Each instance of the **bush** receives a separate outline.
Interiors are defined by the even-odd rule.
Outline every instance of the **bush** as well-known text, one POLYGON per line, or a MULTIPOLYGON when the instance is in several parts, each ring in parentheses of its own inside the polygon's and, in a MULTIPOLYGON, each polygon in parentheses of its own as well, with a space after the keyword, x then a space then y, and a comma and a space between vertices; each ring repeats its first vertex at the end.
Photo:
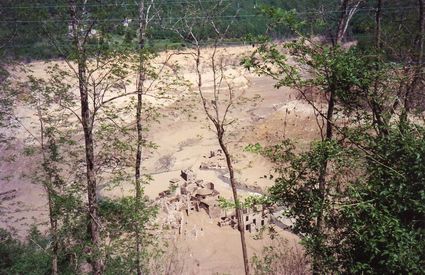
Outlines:
POLYGON ((0 229, 0 274, 51 274, 50 263, 51 259, 48 250, 47 252, 48 240, 42 236, 36 228, 32 228, 28 237, 27 242, 23 243, 13 238, 10 233, 3 229, 0 229))

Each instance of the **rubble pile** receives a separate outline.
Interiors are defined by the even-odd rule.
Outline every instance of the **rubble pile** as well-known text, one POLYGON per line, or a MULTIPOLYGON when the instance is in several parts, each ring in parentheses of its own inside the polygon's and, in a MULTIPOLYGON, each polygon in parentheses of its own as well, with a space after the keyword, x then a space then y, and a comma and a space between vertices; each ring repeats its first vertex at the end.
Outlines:
POLYGON ((196 175, 191 169, 181 170, 181 179, 174 179, 170 180, 170 189, 159 193, 157 200, 157 202, 163 211, 167 214, 167 218, 162 223, 169 226, 172 228, 181 230, 181 225, 183 218, 183 214, 184 212, 187 216, 194 211, 199 212, 203 209, 211 218, 219 218, 221 214, 221 209, 218 204, 219 192, 214 188, 214 184, 211 182, 205 182, 202 180, 197 180, 196 175))
POLYGON ((220 149, 216 149, 218 150, 211 150, 208 156, 203 156, 204 160, 201 164, 199 168, 202 169, 208 170, 213 169, 224 169, 226 168, 225 157, 222 150, 220 149))
MULTIPOLYGON (((215 188, 214 183, 197 179, 196 174, 190 169, 181 170, 180 178, 175 178, 170 180, 170 188, 160 193, 156 200, 160 207, 166 215, 162 222, 163 225, 173 229, 178 229, 181 235, 184 215, 188 216, 195 211, 198 212, 204 211, 212 219, 216 220, 219 227, 230 226, 237 230, 237 221, 234 209, 230 211, 220 208, 218 201, 220 198, 220 194, 215 188)), ((250 232, 257 231, 262 227, 270 223, 271 219, 270 211, 262 206, 257 206, 252 209, 243 209, 243 226, 245 230, 250 232)))

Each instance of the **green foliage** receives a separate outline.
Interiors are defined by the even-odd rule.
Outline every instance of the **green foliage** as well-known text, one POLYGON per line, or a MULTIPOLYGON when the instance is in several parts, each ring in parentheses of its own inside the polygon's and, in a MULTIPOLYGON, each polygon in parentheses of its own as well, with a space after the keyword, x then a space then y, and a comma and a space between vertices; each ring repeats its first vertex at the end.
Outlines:
POLYGON ((306 24, 306 22, 300 20, 295 9, 291 10, 285 10, 280 8, 265 6, 263 6, 261 10, 264 15, 271 19, 270 27, 274 29, 283 28, 281 27, 287 28, 287 33, 291 30, 295 32, 304 28, 306 24))
POLYGON ((135 204, 137 203, 135 197, 126 197, 116 200, 104 198, 99 203, 99 207, 101 215, 103 218, 105 223, 107 223, 111 231, 120 234, 127 230, 131 231, 136 224, 142 225, 147 223, 157 212, 157 208, 149 205, 149 201, 147 199, 143 199, 140 203, 140 208, 144 211, 135 211, 136 207, 135 204))
MULTIPOLYGON (((25 242, 22 242, 12 237, 11 234, 3 229, 0 229, 0 274, 36 274, 43 275, 51 273, 51 267, 50 263, 51 259, 50 248, 50 242, 49 238, 42 236, 34 226, 30 231, 28 236, 25 242)), ((69 274, 66 272, 68 269, 67 262, 60 259, 59 263, 62 271, 63 269, 63 274, 69 274)))
POLYGON ((236 204, 233 200, 229 200, 222 197, 221 196, 218 200, 219 207, 226 210, 233 209, 235 209, 236 205, 240 208, 244 209, 251 208, 251 210, 254 206, 258 205, 262 205, 267 206, 272 204, 273 202, 268 196, 256 195, 251 195, 246 197, 245 196, 244 200, 238 200, 236 204))
POLYGON ((244 149, 245 152, 258 153, 262 150, 262 146, 258 143, 254 144, 248 144, 244 149))
POLYGON ((302 37, 299 39, 288 42, 281 45, 277 45, 272 43, 263 43, 250 57, 245 59, 242 64, 248 69, 256 71, 257 73, 277 77, 276 87, 288 86, 301 91, 304 98, 309 100, 305 90, 310 87, 314 88, 326 95, 332 91, 335 95, 338 103, 344 106, 343 112, 349 114, 360 110, 372 101, 376 96, 373 86, 376 81, 388 81, 385 77, 388 73, 388 66, 381 60, 367 52, 362 51, 355 47, 348 50, 342 48, 318 44, 302 37), (294 59, 295 63, 287 60, 289 56, 294 59), (310 77, 304 77, 307 71, 310 77))
MULTIPOLYGON (((157 214, 158 208, 153 206, 147 198, 143 198, 139 203, 134 197, 124 197, 119 199, 112 199, 104 198, 99 203, 99 207, 101 218, 105 228, 102 233, 110 239, 109 244, 105 247, 107 256, 105 261, 106 269, 106 274, 115 274, 118 272, 131 273, 135 271, 136 265, 135 236, 134 234, 135 230, 139 230, 142 241, 141 259, 143 263, 147 263, 156 255, 162 251, 159 247, 160 240, 154 233, 155 226, 152 222, 153 217, 157 214)), ((147 265, 143 264, 143 265, 146 269, 147 265)))
MULTIPOLYGON (((313 270, 320 273, 417 274, 424 272, 419 268, 424 265, 423 243, 424 229, 424 211, 423 147, 424 133, 422 127, 411 122, 395 119, 391 98, 400 94, 399 85, 407 79, 391 79, 391 75, 396 74, 381 52, 355 47, 349 49, 321 44, 303 35, 299 39, 278 45, 268 42, 261 44, 250 58, 243 60, 243 66, 260 74, 272 76, 276 81, 276 87, 288 86, 298 90, 303 97, 315 110, 319 117, 326 117, 306 91, 313 89, 328 98, 332 95, 336 104, 331 123, 334 133, 332 138, 313 142, 309 150, 297 154, 291 142, 286 140, 274 146, 263 148, 259 145, 250 145, 245 150, 265 155, 276 164, 275 184, 270 190, 270 200, 285 208, 285 215, 295 221, 293 231, 301 236, 307 254, 311 256, 313 270), (345 117, 340 122, 337 116, 345 117)), ((303 26, 299 24, 295 15, 279 10, 265 10, 279 24, 287 24, 295 33, 302 34, 303 26)))
POLYGON ((386 273, 399 274, 403 273, 418 274, 422 272, 421 268, 424 264, 424 241, 425 225, 423 221, 425 214, 424 158, 425 158, 424 129, 416 125, 396 125, 386 137, 371 136, 364 132, 360 138, 367 141, 367 147, 374 152, 372 156, 366 156, 357 150, 343 147, 334 142, 315 142, 310 150, 299 155, 293 154, 291 150, 278 150, 290 165, 284 166, 282 162, 277 162, 280 175, 276 180, 276 184, 271 190, 271 200, 287 208, 286 215, 296 221, 293 228, 294 232, 301 234, 308 254, 312 256, 313 264, 325 272, 340 272, 378 274, 386 273), (332 166, 332 172, 328 177, 326 194, 324 202, 318 188, 321 164, 325 155, 332 166), (319 213, 325 216, 325 231, 319 231, 315 223, 319 213), (379 156, 383 163, 375 161, 379 156))
POLYGON ((179 186, 180 185, 176 184, 170 183, 168 190, 173 194, 174 192, 175 194, 175 192, 179 186))
POLYGON ((349 267, 353 272, 373 273, 377 274, 390 272, 396 274, 404 273, 417 274, 422 274, 425 261, 424 242, 425 226, 425 174, 425 131, 422 127, 412 124, 403 124, 391 128, 389 134, 384 137, 373 137, 369 142, 376 155, 383 157, 386 164, 392 168, 391 170, 369 159, 366 164, 367 173, 361 183, 350 187, 350 198, 351 202, 342 208, 342 213, 351 231, 347 232, 346 241, 351 244, 350 255, 353 262, 349 267))
POLYGON ((235 205, 234 201, 232 200, 225 199, 224 197, 220 197, 219 199, 218 197, 218 204, 220 208, 228 210, 231 209, 235 209, 236 206, 235 205))
MULTIPOLYGON (((13 111, 15 96, 16 96, 11 87, 9 79, 9 74, 4 67, 3 61, 3 57, 0 49, 0 128, 14 128, 15 124, 13 117, 13 111)), ((0 131, 0 144, 5 143, 11 138, 5 135, 4 131, 0 131)))
MULTIPOLYGON (((394 87, 402 87, 409 76, 399 82, 389 70, 395 66, 386 61, 409 62, 417 58, 416 14, 409 8, 415 1, 396 1, 398 9, 387 8, 384 14, 383 35, 391 46, 380 51, 372 51, 369 36, 374 30, 373 18, 363 11, 349 28, 349 36, 355 38, 361 34, 360 47, 347 49, 322 44, 308 37, 328 33, 339 13, 334 10, 339 1, 331 0, 274 1, 200 2, 193 1, 161 2, 155 7, 163 17, 154 19, 148 33, 147 49, 137 53, 137 19, 124 26, 123 19, 137 17, 137 3, 125 0, 88 4, 80 20, 83 31, 89 25, 85 22, 95 22, 96 35, 88 34, 85 52, 88 58, 88 75, 94 76, 100 67, 110 72, 99 83, 86 83, 92 91, 102 94, 101 99, 93 97, 96 118, 93 122, 99 173, 113 174, 110 183, 117 184, 131 180, 124 171, 132 165, 127 161, 134 147, 129 128, 125 127, 122 119, 134 106, 118 109, 112 104, 99 105, 105 94, 122 95, 130 72, 139 67, 133 60, 147 61, 155 57, 151 49, 183 48, 193 42, 189 32, 181 17, 188 16, 193 26, 192 30, 203 44, 210 43, 217 36, 207 19, 214 18, 219 30, 233 20, 222 41, 261 43, 257 51, 242 62, 245 67, 276 78, 276 87, 288 86, 303 92, 313 87, 324 97, 335 94, 338 114, 343 114, 350 125, 339 129, 337 139, 313 142, 309 151, 297 153, 293 144, 288 140, 274 146, 264 148, 258 143, 246 147, 245 152, 260 153, 276 163, 278 176, 269 196, 250 196, 243 202, 219 199, 222 208, 251 207, 257 204, 278 204, 285 207, 287 216, 296 220, 293 230, 300 235, 315 269, 323 273, 423 273, 424 260, 425 150, 425 133, 421 126, 405 121, 399 123, 392 119, 394 104, 389 99, 399 98, 405 92, 394 87), (305 37, 278 46, 270 43, 273 38, 290 37, 301 34, 305 37), (327 168, 326 188, 321 190, 318 184, 327 168), (182 38, 168 30, 170 26, 182 29, 182 38), (384 124, 384 131, 371 132, 376 123, 384 124), (98 87, 109 87, 99 92, 98 87), (317 222, 323 216, 323 225, 317 222), (384 118, 378 122, 377 114, 384 118)), ((51 217, 58 219, 60 226, 56 236, 43 237, 34 229, 25 244, 15 240, 6 231, 0 230, 0 274, 49 274, 53 239, 58 239, 61 274, 70 270, 71 260, 63 255, 76 255, 75 265, 86 261, 88 243, 86 208, 82 200, 83 187, 81 149, 73 137, 78 136, 64 109, 76 110, 79 106, 68 81, 73 74, 56 66, 49 68, 50 80, 42 80, 29 76, 29 92, 20 94, 29 105, 40 106, 40 122, 45 124, 46 151, 47 158, 42 165, 44 173, 34 174, 34 180, 44 184, 52 201, 51 217), (52 115, 61 110, 61 119, 52 115), (60 178, 66 173, 69 183, 60 178), (65 125, 70 131, 61 129, 65 125)), ((12 96, 6 93, 8 75, 3 65, 13 56, 32 58, 64 58, 75 61, 79 56, 72 45, 69 33, 69 12, 66 1, 18 1, 4 0, 0 9, 2 17, 0 32, 0 126, 11 124, 12 96)), ((95 252, 105 252, 106 274, 133 273, 135 264, 134 231, 141 229, 144 246, 143 256, 144 260, 159 252, 153 249, 157 240, 150 229, 154 227, 150 222, 158 210, 146 199, 122 198, 118 200, 103 199, 99 205, 102 236, 107 242, 95 252)), ((287 254, 276 254, 270 247, 265 253, 264 261, 254 261, 261 274, 275 272, 270 266, 287 254)), ((153 122, 159 114, 158 110, 145 106, 153 122)), ((23 153, 31 157, 38 153, 37 148, 28 146, 23 153)), ((145 67, 146 77, 157 79, 158 73, 145 67)), ((156 148, 155 143, 144 140, 144 147, 156 148)), ((364 1, 364 10, 374 5, 374 1, 364 1)), ((161 87, 163 94, 178 83, 161 87)), ((304 98, 314 106, 314 102, 304 94, 304 98)), ((81 1, 77 1, 79 11, 83 6, 81 1)))
MULTIPOLYGON (((221 27, 233 20, 232 26, 226 33, 226 39, 235 39, 243 43, 245 36, 260 36, 268 33, 271 37, 280 39, 294 36, 294 31, 313 36, 329 36, 329 29, 334 29, 339 16, 338 7, 341 1, 331 0, 322 0, 318 1, 306 0, 298 1, 251 0, 247 1, 229 1, 221 2, 220 7, 225 11, 215 19, 217 26, 221 27)), ((69 44, 68 27, 69 12, 66 1, 38 0, 24 0, 20 1, 4 0, 0 10, 2 17, 0 24, 0 45, 6 43, 6 47, 0 47, 6 54, 33 59, 53 58, 69 56, 72 50, 69 44)), ((130 0, 115 1, 107 0, 99 4, 95 3, 86 5, 86 21, 96 20, 95 28, 97 33, 102 38, 89 37, 88 55, 111 48, 137 49, 137 31, 138 3, 130 0)), ((193 31, 200 34, 203 42, 208 43, 214 31, 204 23, 205 18, 211 18, 217 10, 217 2, 209 1, 204 3, 188 0, 169 2, 156 2, 150 14, 159 14, 151 22, 151 27, 147 34, 150 41, 149 47, 160 49, 182 47, 181 38, 171 29, 179 25, 182 17, 189 16, 197 22, 193 31), (205 12, 195 12, 201 5, 205 12)), ((416 0, 396 0, 384 4, 383 23, 382 31, 388 44, 400 51, 387 51, 386 54, 394 59, 409 54, 409 49, 416 36, 417 15, 415 11, 416 0)), ((359 40, 361 47, 366 48, 373 46, 371 37, 374 31, 374 18, 371 14, 376 5, 375 1, 363 1, 361 8, 354 17, 348 31, 350 38, 359 40)), ((83 6, 81 1, 77 1, 79 8, 83 6)))
POLYGON ((279 161, 278 171, 279 175, 275 180, 276 184, 270 190, 271 200, 286 208, 285 215, 296 220, 292 229, 294 232, 303 236, 302 240, 308 254, 310 254, 315 268, 319 267, 322 272, 328 272, 338 267, 335 262, 332 245, 325 245, 332 240, 335 235, 333 231, 323 231, 318 229, 316 223, 319 216, 323 214, 326 228, 332 228, 337 225, 333 223, 339 218, 339 212, 335 210, 334 204, 344 197, 344 191, 341 190, 345 180, 342 176, 351 174, 348 172, 355 167, 351 158, 356 155, 352 150, 343 148, 337 143, 333 141, 313 142, 311 149, 298 155, 293 152, 293 147, 286 142, 286 146, 279 145, 277 150, 271 155, 274 159, 279 161), (318 184, 325 157, 333 166, 333 176, 327 179, 327 184, 326 193, 323 194, 318 184), (280 152, 284 152, 280 159, 276 157, 280 152))

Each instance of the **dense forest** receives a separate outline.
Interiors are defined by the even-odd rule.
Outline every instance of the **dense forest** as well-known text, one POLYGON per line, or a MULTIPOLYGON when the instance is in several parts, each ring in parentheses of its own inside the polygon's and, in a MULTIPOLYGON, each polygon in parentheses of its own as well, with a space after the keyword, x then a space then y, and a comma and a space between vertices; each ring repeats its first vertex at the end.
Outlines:
MULTIPOLYGON (((5 228, 0 228, 0 274, 181 274, 180 263, 173 256, 173 247, 158 233, 160 208, 143 192, 153 177, 143 168, 148 154, 158 148, 157 141, 148 138, 163 115, 161 110, 147 100, 155 89, 156 96, 166 98, 191 86, 196 96, 201 113, 187 115, 205 117, 224 157, 233 199, 220 201, 221 206, 234 209, 243 257, 233 261, 243 264, 244 274, 425 274, 425 96, 424 87, 425 0, 285 0, 233 0, 68 0, 0 0, 0 144, 4 153, 20 138, 16 133, 21 129, 28 136, 19 152, 37 167, 34 174, 24 175, 43 187, 48 215, 47 234, 35 226, 21 239, 5 228), (225 62, 219 58, 217 48, 247 46, 249 54, 239 58, 235 67, 260 77, 267 77, 277 90, 289 88, 312 110, 319 135, 306 146, 299 146, 299 141, 284 136, 272 144, 263 140, 243 145, 245 153, 266 159, 274 167, 266 177, 274 183, 259 196, 240 197, 232 148, 227 141, 237 106, 244 104, 231 84, 226 85, 225 62), (251 257, 242 218, 245 210, 259 205, 272 209, 283 209, 281 215, 293 222, 288 230, 297 236, 303 250, 303 267, 287 264, 291 256, 276 249, 264 249, 264 253, 251 257), (178 66, 166 62, 175 56, 187 56, 193 59, 194 83, 190 84, 181 77, 178 66), (105 181, 111 189, 129 182, 133 187, 131 194, 117 198, 98 195, 105 181), (20 108, 33 110, 36 132, 25 128, 16 115, 20 108), (41 78, 26 65, 34 62, 50 62, 41 78), (206 88, 205 65, 207 61, 213 74, 211 87, 206 88), (163 53, 169 54, 163 65, 157 59, 163 53), (201 55, 208 49, 214 52, 208 60, 201 55)), ((0 191, 0 214, 7 209, 3 195, 0 191)), ((194 107, 189 105, 175 112, 189 113, 194 107)), ((15 161, 5 154, 0 159, 3 163, 15 161)), ((276 128, 286 128, 286 121, 276 128)))
MULTIPOLYGON (((31 59, 60 57, 62 53, 49 42, 49 35, 54 34, 59 46, 64 47, 67 43, 67 36, 69 24, 67 1, 20 1, 18 6, 16 1, 6 1, 2 2, 1 14, 2 18, 1 23, 2 50, 9 56, 26 57, 31 59)), ((282 23, 279 28, 269 29, 272 19, 264 13, 264 6, 296 11, 303 24, 303 31, 309 35, 317 35, 332 36, 340 15, 340 1, 265 1, 253 0, 251 1, 224 1, 221 10, 215 20, 219 24, 226 25, 234 18, 235 22, 225 36, 226 42, 236 42, 240 43, 252 36, 267 35, 275 39, 283 39, 294 36, 289 27, 282 23)), ((106 44, 126 42, 137 49, 138 4, 133 1, 124 1, 87 2, 86 11, 94 16, 86 20, 97 20, 95 29, 108 34, 108 38, 104 37, 100 42, 106 44)), ((385 38, 386 43, 402 48, 410 44, 415 37, 415 29, 419 12, 417 1, 393 1, 386 3, 382 10, 381 18, 382 34, 385 38)), ((159 1, 154 4, 157 14, 150 24, 150 29, 148 34, 150 46, 171 47, 178 47, 185 46, 184 40, 171 29, 187 14, 181 12, 191 4, 183 1, 159 1)), ((356 39, 367 45, 373 38, 375 27, 376 1, 362 1, 351 21, 344 39, 351 40, 356 39)), ((212 39, 210 31, 207 27, 200 32, 204 41, 212 39)), ((216 1, 202 1, 202 8, 207 9, 208 5, 213 6, 216 1)), ((202 20, 205 13, 193 14, 194 20, 202 20)))

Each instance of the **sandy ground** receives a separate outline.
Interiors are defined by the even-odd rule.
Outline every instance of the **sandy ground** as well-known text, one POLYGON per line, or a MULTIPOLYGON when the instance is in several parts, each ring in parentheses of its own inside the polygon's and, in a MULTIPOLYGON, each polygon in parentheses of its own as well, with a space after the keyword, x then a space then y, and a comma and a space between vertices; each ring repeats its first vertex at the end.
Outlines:
MULTIPOLYGON (((261 156, 246 152, 242 149, 250 143, 273 144, 285 138, 294 138, 301 147, 308 146, 308 142, 319 135, 313 111, 306 103, 297 99, 297 93, 287 88, 275 89, 273 81, 267 78, 256 76, 238 67, 241 56, 248 54, 252 47, 229 47, 220 49, 219 53, 223 58, 226 73, 232 76, 232 85, 250 101, 238 106, 229 116, 239 119, 228 131, 227 141, 235 162, 236 177, 242 182, 260 187, 264 190, 274 183, 264 178, 272 168, 272 164, 261 156)), ((193 62, 190 55, 174 55, 173 64, 181 67, 180 72, 185 80, 191 82, 187 89, 175 89, 173 94, 165 99, 149 98, 150 102, 160 108, 160 112, 165 115, 159 119, 159 123, 153 124, 149 133, 149 139, 154 141, 158 146, 143 162, 144 172, 152 175, 153 180, 145 189, 146 195, 153 199, 162 191, 168 188, 170 179, 178 177, 181 169, 192 168, 197 174, 199 179, 212 181, 223 197, 231 198, 231 190, 223 178, 225 171, 198 170, 199 166, 208 152, 219 148, 214 134, 202 111, 199 99, 193 90, 196 79, 193 62), (190 117, 183 111, 190 111, 190 117)), ((46 200, 42 186, 26 175, 31 175, 40 168, 40 159, 36 156, 28 157, 23 153, 25 144, 31 142, 29 133, 37 133, 34 115, 35 111, 21 105, 16 111, 22 125, 10 132, 16 137, 13 145, 0 147, 0 153, 3 159, 10 160, 0 162, 0 193, 16 189, 14 198, 0 201, 0 227, 8 229, 22 239, 31 225, 46 229, 47 213, 46 200)), ((194 274, 212 274, 216 273, 239 274, 243 273, 239 235, 237 231, 229 228, 220 228, 202 212, 187 218, 187 228, 197 228, 202 234, 181 236, 179 242, 188 247, 192 264, 196 262, 194 274)), ((99 185, 99 195, 114 197, 133 194, 132 185, 124 185, 110 190, 99 185)), ((204 86, 208 92, 212 85, 213 76, 207 62, 212 50, 206 48, 202 68, 204 86)), ((40 77, 46 77, 47 66, 53 63, 66 66, 61 60, 48 63, 36 62, 27 65, 40 77)), ((266 237, 261 240, 255 240, 249 233, 248 246, 250 254, 259 253, 264 245, 271 241, 266 237)), ((297 238, 290 233, 280 230, 279 234, 293 240, 297 238)), ((15 70, 15 78, 24 79, 24 73, 15 70)), ((128 90, 134 89, 136 83, 129 83, 128 90)), ((165 58, 163 53, 158 59, 165 58)), ((242 197, 247 194, 241 191, 242 197)), ((125 100, 119 102, 124 105, 125 100)))

